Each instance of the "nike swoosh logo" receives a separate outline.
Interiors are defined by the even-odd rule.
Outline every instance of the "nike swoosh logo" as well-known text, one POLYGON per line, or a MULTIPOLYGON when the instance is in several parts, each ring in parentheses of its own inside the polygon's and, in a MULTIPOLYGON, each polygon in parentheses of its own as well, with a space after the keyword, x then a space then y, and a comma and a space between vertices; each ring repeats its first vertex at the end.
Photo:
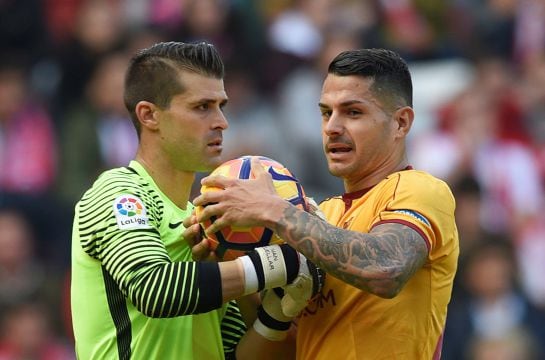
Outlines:
POLYGON ((183 221, 179 221, 181 222, 173 223, 169 223, 168 225, 170 229, 175 229, 181 225, 182 225, 183 221))

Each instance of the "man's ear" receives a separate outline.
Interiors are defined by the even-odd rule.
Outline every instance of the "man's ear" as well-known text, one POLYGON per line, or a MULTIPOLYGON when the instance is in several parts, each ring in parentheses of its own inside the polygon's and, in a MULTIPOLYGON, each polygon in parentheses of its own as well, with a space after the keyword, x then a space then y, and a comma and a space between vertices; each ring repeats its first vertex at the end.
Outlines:
POLYGON ((155 130, 159 127, 159 122, 156 114, 158 110, 157 106, 151 102, 145 101, 141 101, 136 104, 135 111, 137 118, 140 123, 142 128, 146 128, 151 130, 155 130))
POLYGON ((396 110, 394 114, 394 118, 397 124, 397 135, 400 137, 406 137, 410 130, 412 126, 414 118, 414 110, 409 106, 405 106, 396 110))

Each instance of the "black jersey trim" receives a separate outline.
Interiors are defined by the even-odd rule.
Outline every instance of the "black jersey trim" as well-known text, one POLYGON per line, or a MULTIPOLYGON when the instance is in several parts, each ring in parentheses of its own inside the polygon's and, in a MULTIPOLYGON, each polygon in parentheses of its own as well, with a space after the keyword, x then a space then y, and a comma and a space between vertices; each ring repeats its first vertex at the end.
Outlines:
POLYGON ((129 360, 131 357, 131 347, 132 337, 131 322, 126 305, 126 301, 125 297, 120 290, 112 277, 102 265, 102 270, 106 292, 106 295, 111 316, 116 329, 116 336, 119 359, 122 360, 129 360))

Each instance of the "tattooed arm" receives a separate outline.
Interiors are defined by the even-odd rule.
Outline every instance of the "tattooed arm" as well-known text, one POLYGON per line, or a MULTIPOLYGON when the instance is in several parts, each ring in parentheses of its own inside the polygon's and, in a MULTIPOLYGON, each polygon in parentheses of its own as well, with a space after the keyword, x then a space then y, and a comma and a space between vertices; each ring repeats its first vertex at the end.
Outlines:
POLYGON ((301 252, 325 271, 349 284, 384 298, 391 298, 397 295, 412 276, 426 261, 428 251, 425 241, 416 231, 409 227, 398 223, 389 223, 378 225, 369 233, 363 233, 341 229, 331 225, 312 215, 290 206, 284 208, 284 212, 275 226, 275 231, 291 245, 301 252))

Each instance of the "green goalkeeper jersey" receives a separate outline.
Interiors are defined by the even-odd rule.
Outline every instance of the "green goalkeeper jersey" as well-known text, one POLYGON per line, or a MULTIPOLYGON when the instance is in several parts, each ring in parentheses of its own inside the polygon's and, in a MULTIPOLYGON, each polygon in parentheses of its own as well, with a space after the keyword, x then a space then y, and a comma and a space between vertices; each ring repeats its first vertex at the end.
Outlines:
POLYGON ((189 202, 185 210, 180 209, 166 197, 139 163, 132 161, 128 167, 110 170, 102 174, 76 205, 72 239, 71 305, 77 357, 83 359, 221 359, 233 351, 245 329, 236 303, 221 304, 221 285, 210 275, 218 271, 217 264, 192 261, 190 247, 181 236, 183 229, 182 220, 190 214, 193 208, 189 202))

